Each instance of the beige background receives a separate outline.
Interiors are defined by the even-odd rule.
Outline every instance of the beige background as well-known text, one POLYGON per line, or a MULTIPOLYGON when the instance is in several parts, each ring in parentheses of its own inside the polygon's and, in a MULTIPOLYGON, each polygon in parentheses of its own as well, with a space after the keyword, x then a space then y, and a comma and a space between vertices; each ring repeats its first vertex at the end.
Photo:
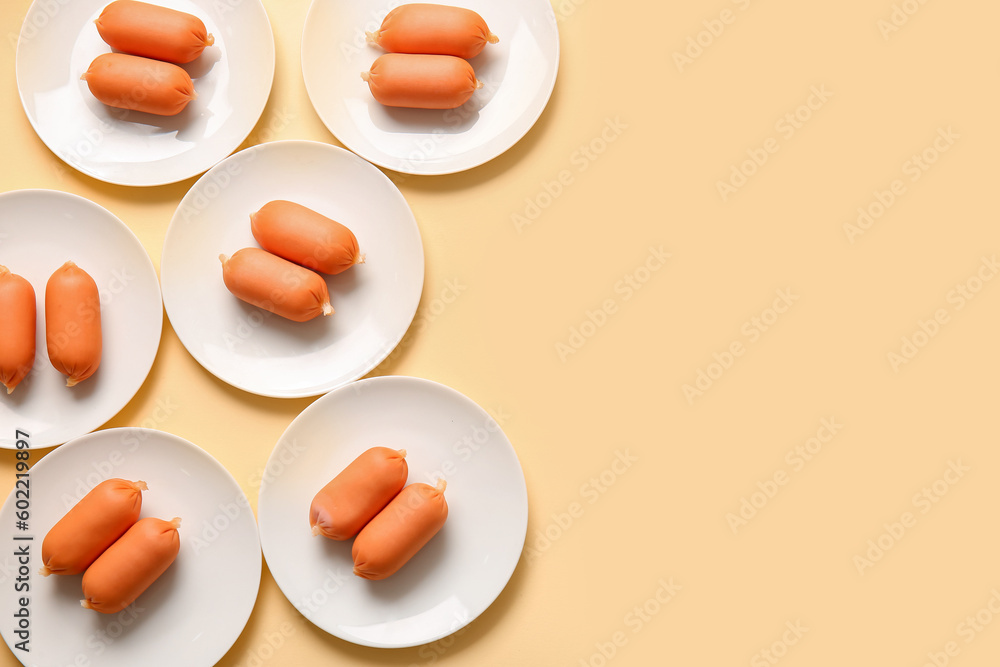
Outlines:
MULTIPOLYGON (((1000 5, 984 2, 897 2, 899 30, 885 32, 895 10, 891 0, 626 2, 560 0, 561 71, 551 104, 534 129, 508 153, 463 175, 400 180, 425 239, 427 271, 419 317, 429 323, 375 372, 426 377, 452 386, 506 417, 503 425, 519 454, 530 490, 529 548, 507 588, 491 608, 458 636, 421 648, 384 652, 346 644, 304 623, 265 570, 256 611, 222 665, 251 665, 270 642, 281 644, 265 664, 510 665, 769 665, 922 664, 987 665, 1000 652, 997 567, 1000 551, 993 511, 1000 503, 996 433, 1000 281, 984 282, 975 298, 959 306, 956 290, 1000 252, 996 179, 1000 5), (948 320, 909 363, 894 368, 890 357, 941 308, 948 320), (852 243, 845 228, 895 182, 902 195, 852 243), (718 184, 761 150, 768 160, 723 201, 718 184), (434 304, 452 280, 467 288, 446 309, 434 304), (679 66, 676 57, 710 29, 700 55, 679 66), (658 271, 645 271, 650 246, 672 255, 658 271), (869 566, 860 561, 879 539, 890 549, 869 566), (744 499, 760 506, 745 524, 734 524, 744 499), (951 129, 948 151, 934 156, 935 138, 951 129), (923 172, 911 160, 926 150, 936 162, 923 172), (683 385, 696 386, 701 370, 705 392, 688 400, 683 385), (608 473, 620 452, 638 460, 608 473), (547 197, 546 183, 567 182, 557 197, 547 197), (813 446, 808 462, 794 449, 813 446)), ((156 365, 135 399, 106 426, 151 425, 191 440, 218 457, 256 504, 257 479, 274 442, 309 400, 268 400, 237 391, 211 377, 186 353, 167 322, 156 365)), ((0 27, 12 36, 0 50, 0 119, 4 140, 0 188, 47 187, 78 193, 108 208, 136 230, 157 266, 168 220, 192 180, 151 190, 100 184, 63 166, 34 135, 17 100, 12 47, 29 2, 17 0, 0 5, 0 27)), ((309 2, 266 0, 277 46, 277 72, 270 102, 251 140, 304 138, 336 143, 308 103, 299 68, 300 33, 309 2)), ((13 486, 13 455, 0 452, 0 492, 13 486)))

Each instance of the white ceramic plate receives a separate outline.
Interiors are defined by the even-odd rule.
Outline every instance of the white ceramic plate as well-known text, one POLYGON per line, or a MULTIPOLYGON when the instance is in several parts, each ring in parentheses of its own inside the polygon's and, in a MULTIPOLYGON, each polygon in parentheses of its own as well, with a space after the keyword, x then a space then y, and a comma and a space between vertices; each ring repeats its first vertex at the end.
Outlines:
POLYGON ((286 430, 270 456, 259 493, 258 516, 263 551, 271 573, 287 599, 317 627, 355 644, 385 648, 407 647, 434 641, 461 629, 484 611, 498 596, 513 573, 523 547, 527 523, 527 497, 524 477, 514 450, 494 418, 458 391, 427 380, 392 375, 362 380, 324 395, 303 411, 286 430), (447 480, 448 518, 444 527, 416 556, 391 578, 371 582, 353 575, 352 541, 338 542, 311 535, 308 517, 313 495, 361 453, 374 445, 408 449, 409 482, 435 483, 440 476, 447 480))
POLYGON ((96 179, 121 185, 150 186, 175 182, 197 175, 236 149, 253 129, 267 102, 274 71, 274 41, 267 15, 259 0, 220 2, 216 0, 156 0, 156 4, 191 13, 201 18, 216 42, 193 62, 182 66, 192 77, 198 97, 174 118, 114 109, 97 101, 80 78, 96 56, 112 51, 99 35, 93 23, 110 0, 36 0, 29 9, 21 30, 16 57, 17 84, 26 114, 39 137, 63 162, 96 179))
POLYGON ((126 225, 104 208, 79 196, 52 190, 23 190, 0 194, 0 263, 30 282, 36 295, 36 358, 30 375, 9 395, 0 390, 0 448, 15 448, 14 428, 29 432, 33 448, 51 447, 94 430, 120 411, 133 397, 147 377, 158 349, 162 327, 163 309, 155 268, 141 243, 126 225), (71 389, 65 386, 65 377, 52 367, 46 352, 44 300, 45 286, 51 274, 69 259, 88 272, 97 284, 101 295, 103 349, 101 363, 95 375, 71 389))
POLYGON ((304 28, 301 58, 305 83, 312 104, 328 129, 347 147, 376 164, 402 173, 430 175, 453 173, 481 165, 506 151, 524 136, 543 112, 555 84, 559 59, 559 40, 555 15, 548 0, 464 0, 455 3, 478 12, 501 41, 470 60, 483 87, 461 108, 446 111, 390 108, 376 102, 360 76, 383 51, 365 44, 365 31, 377 30, 388 11, 404 2, 397 0, 313 0, 304 28))
POLYGON ((0 586, 0 614, 10 620, 18 607, 13 578, 19 567, 12 553, 16 546, 27 545, 31 553, 30 576, 31 653, 12 649, 20 638, 13 635, 14 623, 0 623, 0 631, 16 657, 25 665, 90 665, 94 667, 136 667, 211 666, 221 659, 242 632, 257 598, 262 565, 259 541, 252 509, 238 484, 222 465, 202 449, 178 437, 155 430, 126 428, 97 431, 64 445, 33 465, 30 471, 30 517, 28 531, 15 530, 16 486, 0 511, 0 540, 5 544, 3 576, 9 579, 0 586), (125 611, 110 615, 99 614, 80 607, 82 575, 39 577, 43 537, 76 501, 102 480, 114 477, 146 481, 150 490, 144 492, 140 517, 181 518, 181 549, 173 565, 125 611), (30 534, 32 541, 15 541, 30 534))
POLYGON ((380 170, 346 150, 321 143, 304 141, 282 141, 251 147, 224 160, 198 180, 179 205, 167 231, 161 261, 163 297, 169 319, 184 346, 204 368, 231 385, 250 392, 271 397, 299 397, 317 395, 362 376, 377 366, 401 340, 414 316, 422 290, 424 271, 423 249, 417 224, 402 194, 380 170), (354 232, 367 261, 335 276, 325 276, 335 314, 302 323, 289 321, 236 299, 224 286, 219 254, 231 255, 242 247, 259 247, 251 234, 249 215, 275 198, 294 201, 341 222, 354 232))

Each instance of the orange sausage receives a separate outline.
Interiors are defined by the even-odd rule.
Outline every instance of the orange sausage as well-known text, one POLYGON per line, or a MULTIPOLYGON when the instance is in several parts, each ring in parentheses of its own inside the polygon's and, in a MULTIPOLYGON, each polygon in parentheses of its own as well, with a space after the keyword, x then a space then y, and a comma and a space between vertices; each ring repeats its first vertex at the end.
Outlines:
POLYGON ((179 551, 180 541, 178 530, 181 521, 178 517, 169 521, 148 517, 138 521, 119 539, 106 550, 84 573, 82 584, 84 598, 81 602, 82 607, 106 614, 119 612, 136 600, 174 561, 179 551))
POLYGON ((202 20, 190 14, 152 4, 130 0, 117 0, 107 6, 95 23, 102 39, 114 49, 130 54, 179 64, 191 62, 199 56, 207 46, 214 44, 214 37, 208 33, 202 20))
POLYGON ((132 482, 115 478, 102 482, 96 486, 65 514, 47 533, 42 543, 42 556, 43 566, 39 573, 43 576, 54 574, 74 575, 82 572, 88 567, 138 520, 142 502, 141 491, 148 489, 144 481, 132 482))
POLYGON ((380 580, 391 576, 407 562, 438 532, 447 519, 448 506, 444 496, 446 482, 442 478, 435 487, 420 483, 411 484, 402 490, 384 509, 361 530, 354 543, 352 550, 355 574, 365 579, 380 580))
POLYGON ((340 273, 356 264, 364 262, 364 256, 360 252, 355 235, 345 226, 304 206, 284 200, 276 200, 268 203, 250 216, 252 235, 264 249, 283 258, 316 271, 332 275, 340 273))
POLYGON ((362 77, 369 85, 371 92, 377 101, 385 106, 433 109, 451 109, 463 105, 483 84, 476 79, 474 70, 468 62, 458 57, 443 55, 409 54, 395 54, 389 53, 376 59, 368 72, 362 73, 362 77))
POLYGON ((45 310, 47 350, 50 361, 55 369, 67 376, 67 386, 71 387, 92 376, 97 370, 101 360, 102 346, 100 299, 98 288, 92 277, 72 262, 67 262, 56 270, 48 280, 45 292, 45 310))
POLYGON ((375 447, 364 452, 319 491, 312 501, 310 509, 310 523, 314 535, 320 535, 335 540, 346 540, 353 537, 403 489, 408 475, 408 467, 405 460, 406 451, 375 447))
POLYGON ((106 53, 97 57, 81 78, 86 81, 91 92, 99 101, 111 107, 140 111, 165 116, 173 116, 181 112, 196 96, 192 80, 185 70, 173 64, 136 56, 117 53, 106 53))
POLYGON ((396 7, 387 14, 378 31, 366 33, 367 41, 393 53, 429 54, 450 55, 467 59, 478 55, 487 43, 496 44, 500 39, 490 31, 485 21, 478 13, 464 8, 428 3, 413 3, 396 7))
POLYGON ((238 251, 229 258, 220 254, 223 270, 223 279, 230 292, 241 300, 296 322, 308 321, 320 315, 331 315, 333 311, 326 283, 318 274, 258 248, 245 248, 238 251))
POLYGON ((35 293, 29 282, 22 277, 11 273, 7 267, 0 265, 0 332, 0 381, 6 388, 8 395, 27 375, 33 366, 35 353, 36 317, 36 304, 35 293))

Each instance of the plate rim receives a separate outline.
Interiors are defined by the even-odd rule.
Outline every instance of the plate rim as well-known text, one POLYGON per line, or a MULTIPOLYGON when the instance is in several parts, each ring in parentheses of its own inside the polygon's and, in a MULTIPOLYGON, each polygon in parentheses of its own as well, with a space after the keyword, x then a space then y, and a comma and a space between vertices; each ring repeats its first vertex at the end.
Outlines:
MULTIPOLYGON (((369 641, 359 637, 347 637, 319 625, 316 620, 304 615, 291 601, 271 568, 265 545, 265 527, 259 516, 265 490, 270 484, 263 478, 257 493, 257 520, 262 554, 274 581, 282 595, 293 607, 299 615, 318 629, 334 637, 356 645, 382 649, 400 649, 426 645, 452 635, 471 624, 492 606, 508 586, 524 556, 530 510, 527 482, 520 458, 505 431, 498 425, 497 432, 504 440, 517 465, 523 497, 524 514, 523 519, 524 530, 519 539, 518 555, 509 569, 503 572, 503 583, 482 610, 464 620, 460 625, 453 624, 441 634, 431 636, 418 642, 410 642, 395 644, 385 644, 369 641)), ((279 437, 269 455, 264 470, 270 469, 273 457, 278 455, 278 448, 297 421, 308 412, 325 410, 327 404, 337 400, 337 396, 330 396, 347 391, 362 391, 361 385, 372 384, 390 384, 413 385, 413 391, 420 393, 420 386, 431 387, 436 391, 441 391, 453 400, 463 403, 492 418, 486 410, 470 397, 455 388, 440 382, 423 377, 400 375, 386 375, 362 379, 340 387, 325 394, 305 408, 293 419, 279 437)))
POLYGON ((408 223, 412 221, 419 246, 419 256, 421 279, 421 290, 408 316, 406 327, 402 328, 395 340, 388 341, 383 347, 383 352, 370 358, 361 373, 355 372, 355 377, 331 386, 323 385, 318 388, 308 388, 290 392, 263 391, 226 378, 216 372, 215 368, 193 352, 174 326, 168 301, 164 268, 169 265, 163 261, 163 254, 161 250, 160 281, 163 306, 168 319, 182 345, 188 353, 202 368, 227 385, 248 393, 269 398, 284 399, 294 399, 320 396, 359 380, 376 368, 395 350, 412 326, 423 294, 423 282, 426 278, 426 260, 423 239, 419 225, 408 201, 393 181, 374 164, 355 153, 339 146, 320 141, 307 139, 289 139, 256 144, 236 152, 220 161, 199 177, 178 203, 165 232, 162 250, 166 250, 174 224, 181 210, 189 200, 198 194, 196 190, 202 180, 210 180, 216 170, 226 169, 229 161, 238 158, 247 159, 244 153, 291 149, 302 147, 312 150, 329 151, 345 159, 358 160, 378 178, 388 184, 398 195, 409 213, 408 223))
MULTIPOLYGON (((273 90, 276 67, 276 50, 273 26, 262 0, 250 0, 259 11, 264 20, 270 39, 265 43, 269 50, 267 94, 263 95, 259 110, 253 114, 254 121, 239 140, 223 154, 197 171, 178 178, 155 178, 142 181, 134 181, 127 179, 114 179, 98 174, 92 169, 85 169, 68 161, 50 145, 49 141, 41 131, 33 114, 29 113, 22 81, 21 61, 22 55, 22 42, 25 38, 24 32, 33 13, 46 0, 32 0, 22 21, 18 36, 14 59, 15 81, 22 110, 36 136, 51 154, 55 156, 64 165, 86 176, 105 183, 129 187, 146 188, 158 187, 174 184, 202 175, 220 161, 235 152, 251 134, 263 115, 273 90)), ((56 0, 61 4, 70 0, 56 0)), ((240 5, 248 0, 240 0, 240 5)))
MULTIPOLYGON (((72 448, 86 447, 91 440, 99 440, 105 438, 113 438, 115 434, 125 433, 134 434, 143 433, 147 436, 141 440, 143 447, 153 446, 156 440, 169 441, 176 445, 189 450, 229 481, 242 493, 250 508, 250 498, 232 474, 218 459, 205 449, 181 436, 157 429, 135 426, 137 427, 117 427, 106 429, 100 429, 84 434, 64 443, 72 448)), ((231 651, 245 630, 259 600, 264 561, 256 515, 251 509, 248 515, 252 520, 255 529, 249 533, 254 537, 260 558, 254 560, 258 574, 254 584, 253 602, 240 626, 240 631, 233 637, 221 654, 210 656, 211 664, 215 664, 231 651)), ((51 464, 45 464, 50 458, 64 456, 65 447, 59 447, 33 463, 30 468, 33 477, 40 465, 43 471, 51 464)), ((0 506, 1 514, 17 490, 13 487, 0 506)), ((6 625, 2 632, 5 645, 9 646, 6 625)), ((32 664, 21 661, 17 653, 10 651, 22 665, 32 664)), ((111 479, 106 475, 100 475, 104 479, 111 479)))
POLYGON ((450 166, 437 169, 431 168, 423 169, 407 168, 404 160, 404 164, 395 166, 375 157, 365 154, 343 138, 329 125, 316 103, 314 93, 306 73, 306 36, 314 9, 322 2, 329 2, 338 0, 311 0, 303 26, 300 41, 300 69, 310 104, 325 128, 340 142, 351 151, 379 167, 410 176, 442 176, 460 173, 481 167, 504 154, 515 146, 535 127, 551 101, 560 70, 561 46, 557 17, 551 4, 544 0, 539 3, 540 9, 546 13, 545 19, 553 25, 554 45, 552 79, 544 94, 544 100, 525 128, 505 147, 491 156, 472 160, 473 164, 462 166, 450 166))
MULTIPOLYGON (((88 207, 101 215, 108 216, 115 221, 137 247, 142 250, 141 254, 156 284, 155 293, 159 302, 154 351, 150 364, 143 375, 142 380, 121 406, 88 431, 70 437, 60 442, 38 445, 32 444, 30 450, 55 448, 79 438, 101 430, 101 426, 115 417, 132 401, 145 384, 159 355, 159 348, 162 343, 164 310, 159 274, 146 247, 131 228, 124 221, 111 211, 95 201, 74 193, 46 188, 25 188, 0 192, 0 202, 21 197, 37 196, 63 198, 77 206, 88 207)), ((6 440, 0 440, 0 450, 16 450, 16 441, 11 445, 6 444, 6 440)))

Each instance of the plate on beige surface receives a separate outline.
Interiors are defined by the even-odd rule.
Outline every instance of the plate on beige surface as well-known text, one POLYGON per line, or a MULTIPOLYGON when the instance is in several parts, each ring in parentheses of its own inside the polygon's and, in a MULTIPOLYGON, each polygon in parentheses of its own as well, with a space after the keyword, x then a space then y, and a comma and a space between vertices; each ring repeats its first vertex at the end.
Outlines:
POLYGON ((487 411, 456 390, 422 378, 383 376, 362 380, 333 391, 314 402, 295 419, 276 444, 264 472, 257 504, 262 548, 272 576, 290 603, 316 626, 344 640, 371 647, 398 648, 433 642, 465 627, 489 607, 505 588, 520 558, 527 527, 527 492, 524 476, 515 451, 496 420, 487 411), (383 581, 369 581, 353 575, 352 541, 337 542, 312 535, 309 523, 309 506, 316 493, 362 452, 375 445, 407 449, 408 482, 434 483, 444 477, 449 514, 444 527, 402 569, 383 581))
POLYGON ((199 179, 180 203, 167 230, 161 261, 162 296, 170 322, 187 350, 206 370, 233 386, 258 395, 289 398, 318 395, 363 376, 377 366, 399 343, 413 319, 422 292, 424 273, 423 246, 415 218, 398 188, 378 169, 349 151, 317 141, 278 141, 252 147, 227 158, 199 179), (353 231, 367 260, 338 275, 324 276, 335 313, 306 322, 293 322, 238 300, 224 285, 219 254, 230 256, 243 247, 258 247, 250 228, 249 215, 276 198, 297 202, 347 226, 353 231))
POLYGON ((97 56, 112 50, 101 38, 93 23, 110 0, 37 0, 30 6, 21 29, 16 52, 17 86, 25 113, 39 137, 58 158, 88 176, 110 183, 133 186, 153 186, 176 182, 199 174, 236 149, 251 132, 264 109, 271 87, 275 64, 274 41, 268 17, 260 1, 218 2, 211 0, 159 0, 155 3, 200 17, 216 41, 194 61, 182 66, 192 78, 198 96, 178 115, 172 117, 115 109, 99 102, 80 78, 97 56))
POLYGON ((314 0, 309 10, 303 32, 301 56, 303 75, 310 100, 325 125, 343 144, 366 159, 382 167, 409 174, 434 175, 458 172, 481 165, 508 150, 529 131, 546 107, 555 84, 559 60, 559 36, 554 12, 548 0, 510 0, 504 3, 479 0, 451 3, 477 11, 500 40, 469 61, 483 85, 461 108, 443 111, 384 107, 375 101, 361 75, 384 50, 365 44, 365 31, 376 31, 387 13, 404 2, 381 0, 314 0))
MULTIPOLYGON (((229 472, 208 453, 188 441, 160 431, 140 428, 116 428, 85 435, 53 451, 30 467, 30 513, 25 531, 16 529, 17 486, 0 509, 0 537, 8 547, 0 558, 2 572, 18 572, 21 565, 13 554, 16 545, 30 551, 26 580, 30 602, 30 652, 20 651, 13 621, 0 625, 0 632, 12 652, 25 666, 86 665, 93 667, 200 667, 211 667, 223 657, 241 633, 255 604, 263 567, 255 519, 248 500, 229 472), (102 614, 80 607, 82 575, 40 577, 41 549, 46 532, 89 490, 109 477, 146 481, 140 517, 180 518, 180 550, 174 563, 131 605, 117 614, 102 614)), ((10 620, 21 606, 12 576, 0 590, 0 613, 10 620)))
POLYGON ((28 280, 36 295, 36 353, 32 371, 10 395, 0 389, 0 448, 15 448, 15 428, 30 433, 32 448, 52 447, 96 429, 117 414, 133 397, 145 381, 156 356, 161 338, 163 310, 155 267, 140 241, 122 221, 99 205, 76 195, 52 190, 20 190, 0 194, 0 264, 28 280), (46 282, 55 270, 70 260, 89 273, 97 284, 101 300, 102 358, 96 374, 72 388, 65 386, 66 378, 52 367, 47 355, 44 298, 46 282))

